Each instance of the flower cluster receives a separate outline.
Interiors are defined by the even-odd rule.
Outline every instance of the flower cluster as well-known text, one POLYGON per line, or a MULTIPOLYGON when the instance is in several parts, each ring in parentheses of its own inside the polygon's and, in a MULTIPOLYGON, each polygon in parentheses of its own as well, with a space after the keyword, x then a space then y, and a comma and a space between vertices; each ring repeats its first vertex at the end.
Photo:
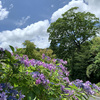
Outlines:
POLYGON ((96 89, 96 90, 100 91, 100 86, 99 88, 96 84, 92 84, 92 88, 96 89))
MULTIPOLYGON (((67 61, 63 61, 63 59, 56 59, 55 58, 56 62, 66 65, 67 63, 67 61)), ((53 59, 53 61, 54 61, 54 60, 53 59)))
MULTIPOLYGON (((18 58, 23 65, 24 63, 24 65, 29 67, 30 66, 34 66, 32 67, 38 66, 36 67, 41 66, 42 66, 47 69, 51 72, 51 76, 52 74, 53 73, 58 70, 58 74, 59 74, 57 78, 60 79, 62 78, 64 80, 68 83, 70 82, 68 76, 69 76, 69 72, 67 71, 67 67, 66 69, 62 64, 59 64, 57 67, 56 64, 49 63, 51 64, 49 64, 38 60, 32 59, 30 61, 26 55, 23 55, 23 57, 21 57, 17 55, 16 58, 17 60, 18 58)), ((40 76, 38 75, 42 76, 37 72, 32 72, 34 73, 33 77, 35 75, 36 78, 36 74, 37 76, 38 77, 40 76), (37 74, 37 73, 38 73, 39 74, 37 74)), ((39 80, 41 78, 38 78, 39 79, 37 80, 40 84, 41 82, 41 80, 39 80)), ((59 59, 59 61, 60 61, 60 60, 59 59)), ((61 61, 62 61, 62 60, 61 59, 61 61)), ((64 61, 63 62, 64 64, 64 61)), ((43 76, 43 73, 42 74, 43 76)), ((38 82, 36 82, 36 83, 37 83, 38 82)))
POLYGON ((42 59, 44 59, 48 61, 52 60, 51 59, 50 57, 45 55, 46 54, 42 54, 42 59))
MULTIPOLYGON (((91 95, 95 94, 95 91, 93 91, 93 88, 99 90, 100 90, 100 88, 95 85, 96 84, 90 84, 92 83, 88 81, 87 80, 84 84, 83 81, 78 79, 72 82, 70 82, 68 76, 69 76, 69 72, 68 72, 66 67, 63 66, 63 64, 67 64, 67 61, 63 61, 62 59, 53 59, 53 62, 59 63, 59 65, 53 64, 51 63, 49 64, 38 60, 32 59, 30 61, 26 55, 23 55, 23 57, 19 57, 17 54, 16 59, 20 59, 21 63, 22 63, 26 66, 30 66, 30 65, 34 67, 36 66, 39 67, 37 66, 42 66, 50 71, 51 71, 51 75, 57 70, 58 70, 58 74, 59 74, 57 78, 60 79, 62 79, 64 83, 65 82, 67 84, 71 85, 72 83, 76 85, 78 88, 82 88, 84 90, 80 92, 85 92, 89 95, 91 95)), ((36 79, 36 82, 34 82, 38 85, 39 84, 44 84, 48 83, 46 84, 50 83, 55 84, 49 81, 51 80, 46 79, 46 78, 43 73, 40 73, 37 71, 33 72, 31 74, 34 79, 36 79)), ((75 97, 76 96, 72 94, 74 94, 74 90, 66 90, 66 87, 68 87, 68 85, 64 86, 65 85, 61 85, 61 88, 62 92, 63 92, 69 95, 66 96, 70 96, 73 95, 76 100, 79 100, 75 97)), ((46 54, 43 54, 42 59, 50 60, 52 60, 47 58, 49 57, 44 55, 46 54)))
MULTIPOLYGON (((52 62, 56 63, 60 63, 66 65, 67 63, 67 61, 63 61, 63 59, 53 59, 52 58, 52 62)), ((47 60, 45 61, 50 61, 51 59, 50 57, 45 55, 46 54, 42 54, 42 59, 47 60)))
POLYGON ((92 95, 96 93, 93 89, 95 89, 99 91, 100 91, 100 87, 97 86, 97 85, 90 83, 92 82, 86 81, 84 84, 82 80, 76 79, 76 80, 70 83, 71 85, 73 83, 74 84, 78 87, 83 89, 82 93, 84 90, 88 95, 92 95))
POLYGON ((0 51, 4 51, 3 48, 0 48, 0 51))
POLYGON ((67 88, 63 85, 61 85, 61 90, 65 93, 69 95, 67 96, 71 96, 74 92, 73 90, 68 90, 64 89, 67 88))
POLYGON ((37 85, 43 83, 41 84, 46 85, 46 82, 48 85, 49 81, 49 80, 45 78, 44 74, 40 74, 39 72, 32 72, 31 74, 34 79, 36 79, 36 82, 35 82, 37 85))
MULTIPOLYGON (((72 82, 71 83, 68 77, 69 76, 69 72, 66 67, 63 66, 68 63, 66 62, 68 61, 64 61, 61 59, 52 59, 44 54, 43 53, 42 59, 47 60, 45 61, 41 61, 33 59, 29 59, 27 55, 24 55, 21 57, 18 55, 15 56, 16 62, 16 64, 14 61, 13 66, 14 64, 13 68, 19 68, 18 71, 21 70, 25 69, 24 70, 22 74, 19 74, 25 76, 26 74, 25 81, 29 79, 28 85, 29 85, 31 81, 33 88, 34 83, 36 87, 41 86, 46 87, 48 88, 47 91, 43 90, 46 92, 48 91, 49 93, 51 97, 51 95, 50 93, 54 93, 53 96, 56 94, 56 96, 60 97, 62 95, 63 95, 62 97, 72 97, 76 100, 78 100, 78 99, 75 93, 76 93, 77 89, 76 90, 70 87, 74 85, 81 90, 78 91, 81 93, 87 93, 87 95, 92 95, 96 92, 93 89, 100 91, 100 88, 88 81, 87 80, 84 84, 83 81, 78 79, 72 82), (55 93, 56 89, 58 91, 60 91, 60 93, 59 95, 55 93), (20 65, 22 66, 18 66, 18 63, 22 64, 20 65), (49 60, 49 63, 45 63, 48 62, 49 60), (49 92, 48 90, 49 90, 51 91, 49 92), (40 84, 42 85, 39 85, 40 84)), ((24 95, 21 94, 21 92, 19 92, 16 90, 14 90, 14 88, 8 84, 0 84, 0 99, 9 100, 13 99, 14 100, 21 100, 21 98, 24 98, 24 95)), ((0 49, 0 52, 3 52, 3 49, 0 49)), ((19 72, 21 73, 23 71, 19 72)), ((19 73, 15 74, 18 75, 18 74, 19 73)), ((19 77, 21 78, 21 76, 19 77)), ((21 80, 23 79, 19 79, 21 80)), ((37 95, 36 93, 35 95, 37 95)), ((15 72, 15 69, 14 70, 15 72)), ((32 91, 33 93, 33 90, 32 91)))
MULTIPOLYGON (((58 59, 53 59, 54 62, 58 62, 60 64, 58 65, 54 64, 50 63, 50 64, 37 60, 33 59, 29 60, 27 56, 23 55, 23 57, 20 57, 17 55, 16 59, 20 59, 21 63, 22 63, 26 66, 30 66, 30 65, 34 67, 36 66, 39 67, 37 66, 42 66, 50 71, 51 71, 51 76, 57 69, 58 71, 58 75, 59 73, 58 77, 55 78, 62 79, 67 85, 65 85, 67 86, 61 85, 61 88, 62 92, 67 93, 65 94, 69 94, 66 96, 69 96, 73 95, 73 99, 74 98, 76 98, 76 100, 79 100, 72 94, 74 94, 74 90, 66 90, 66 87, 68 87, 68 84, 71 85, 72 83, 76 85, 78 88, 82 88, 84 90, 79 92, 85 92, 89 95, 91 95, 95 94, 95 91, 93 91, 93 88, 99 90, 100 92, 100 88, 96 86, 97 85, 90 83, 92 82, 86 81, 84 84, 83 81, 78 79, 72 82, 70 82, 68 76, 69 76, 69 72, 68 72, 66 67, 63 66, 63 64, 67 64, 67 61, 64 61, 61 59, 62 60, 58 59)), ((46 78, 43 73, 41 73, 37 71, 33 72, 31 74, 34 79, 36 79, 36 82, 34 82, 38 85, 39 84, 43 84, 50 83, 55 84, 49 81, 51 80, 46 79, 46 78)), ((42 57, 44 60, 46 56, 45 55, 44 53, 42 57)))
POLYGON ((25 96, 20 93, 22 92, 19 92, 12 87, 14 86, 11 86, 11 85, 7 83, 8 84, 2 83, 0 85, 0 100, 20 100, 25 97, 25 96))

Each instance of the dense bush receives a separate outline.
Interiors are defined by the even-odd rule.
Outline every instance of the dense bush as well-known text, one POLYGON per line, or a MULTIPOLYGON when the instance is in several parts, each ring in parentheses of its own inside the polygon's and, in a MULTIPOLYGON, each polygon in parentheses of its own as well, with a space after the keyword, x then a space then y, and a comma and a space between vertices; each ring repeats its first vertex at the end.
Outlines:
MULTIPOLYGON (((47 56, 46 57, 44 53, 41 61, 33 59, 29 59, 27 55, 23 55, 21 58, 19 55, 14 56, 8 51, 1 48, 0 51, 0 81, 1 85, 0 90, 0 98, 2 98, 3 93, 5 98, 4 100, 9 100, 9 97, 12 97, 12 100, 21 100, 21 98, 24 98, 24 100, 73 100, 83 100, 83 98, 88 99, 90 95, 92 95, 96 93, 98 91, 100 91, 100 88, 95 85, 96 84, 91 84, 91 82, 87 81, 84 84, 82 80, 78 80, 78 79, 72 82, 71 83, 68 77, 69 75, 69 71, 63 66, 68 63, 66 62, 68 61, 64 61, 61 59, 55 59, 51 60, 51 58, 47 56), (4 89, 2 85, 3 84, 11 84, 11 87, 12 85, 14 89, 6 87, 8 88, 4 89), (22 95, 18 94, 20 93, 24 94, 22 95), (15 91, 17 92, 15 94, 14 90, 15 91), (9 92, 9 91, 13 91, 13 92, 9 92)), ((10 46, 13 52, 14 52, 14 48, 11 46, 10 46)))

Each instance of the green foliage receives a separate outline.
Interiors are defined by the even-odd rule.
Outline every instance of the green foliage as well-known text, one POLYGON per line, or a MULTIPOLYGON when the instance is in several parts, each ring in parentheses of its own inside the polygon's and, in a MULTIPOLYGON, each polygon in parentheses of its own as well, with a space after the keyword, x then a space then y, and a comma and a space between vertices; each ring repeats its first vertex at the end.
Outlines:
POLYGON ((100 87, 100 82, 96 84, 96 85, 100 87))
POLYGON ((71 59, 69 60, 70 62, 69 64, 69 61, 67 66, 70 71, 70 79, 73 80, 78 79, 82 79, 84 81, 88 80, 88 78, 86 74, 87 66, 89 65, 90 57, 91 57, 90 52, 91 45, 90 42, 85 42, 85 43, 81 45, 81 47, 80 51, 76 52, 74 52, 74 58, 72 61, 71 59))
POLYGON ((13 47, 10 45, 9 45, 13 53, 14 53, 14 47, 13 47))
POLYGON ((36 48, 33 42, 31 42, 28 40, 27 40, 22 44, 27 47, 23 48, 16 48, 16 52, 14 52, 14 55, 18 54, 18 55, 22 56, 23 54, 28 56, 30 59, 34 59, 41 60, 42 56, 42 54, 45 54, 51 58, 52 59, 57 57, 55 56, 57 55, 53 54, 53 50, 49 49, 50 48, 42 49, 36 48))
POLYGON ((15 50, 14 55, 19 54, 17 55, 23 56, 21 55, 25 54, 25 48, 16 48, 16 52, 15 50))
POLYGON ((50 57, 52 59, 57 57, 55 56, 57 55, 53 54, 53 50, 48 48, 44 49, 40 49, 40 51, 39 51, 41 55, 41 59, 42 58, 42 54, 44 54, 50 57))
MULTIPOLYGON (((12 57, 10 52, 5 50, 5 54, 6 58, 4 58, 0 59, 1 62, 0 66, 4 71, 5 72, 1 74, 0 79, 0 83, 9 83, 20 91, 20 89, 25 96, 24 100, 75 100, 75 98, 78 98, 79 100, 83 100, 83 97, 86 100, 87 100, 88 96, 81 88, 76 87, 73 83, 73 85, 68 85, 68 82, 63 80, 63 76, 59 78, 59 70, 60 72, 64 69, 59 69, 59 67, 50 71, 48 68, 44 68, 43 66, 39 65, 35 65, 33 66, 29 65, 28 67, 21 63, 19 59, 15 59, 15 58, 13 55, 12 57), (40 84, 36 84, 37 77, 36 79, 32 77, 32 72, 37 72, 42 73, 44 74, 46 79, 49 79, 50 82, 46 85, 40 84), (69 93, 66 93, 62 92, 61 88, 61 84, 62 85, 66 87, 65 89, 71 92, 72 91, 73 91, 72 95, 69 96, 69 93), (87 95, 87 98, 84 97, 86 97, 87 95)), ((59 64, 56 65, 59 66, 59 64)), ((51 69, 51 64, 50 67, 51 69)), ((54 64, 53 66, 55 66, 54 64)))
POLYGON ((91 55, 90 58, 90 62, 87 68, 87 72, 86 73, 88 77, 92 78, 92 80, 96 81, 94 82, 99 82, 100 74, 100 37, 98 37, 94 38, 91 42, 92 43, 90 51, 91 55), (93 75, 94 77, 96 79, 93 79, 93 75))
MULTIPOLYGON (((62 13, 62 18, 58 18, 55 22, 51 23, 50 26, 47 31, 49 34, 49 40, 51 41, 50 46, 50 47, 54 52, 58 58, 64 59, 68 61, 68 65, 67 66, 70 71, 70 75, 72 80, 79 78, 85 81, 89 78, 86 76, 86 72, 87 68, 91 63, 91 61, 89 60, 95 59, 91 56, 90 51, 91 53, 90 47, 91 49, 91 44, 90 40, 95 37, 98 32, 98 27, 99 19, 95 17, 95 15, 89 12, 77 12, 78 7, 74 7, 70 9, 63 14, 62 13)), ((94 48, 93 46, 92 50, 94 48)), ((98 73, 100 72, 99 70, 98 73)), ((96 61, 95 63, 97 63, 96 61)), ((93 77, 95 77, 94 75, 93 77)))
MULTIPOLYGON (((32 72, 39 71, 39 70, 48 78, 53 82, 55 83, 56 80, 56 82, 58 81, 57 77, 54 76, 56 76, 56 72, 52 74, 54 75, 51 78, 50 74, 51 74, 49 70, 43 68, 43 66, 38 66, 34 67, 32 66, 26 67, 22 64, 21 64, 17 58, 16 60, 14 56, 13 55, 12 57, 10 52, 5 50, 5 55, 7 55, 5 59, 1 59, 0 61, 5 65, 3 67, 1 63, 0 66, 4 71, 1 75, 0 78, 0 83, 9 83, 7 82, 12 83, 10 84, 19 90, 23 91, 22 92, 25 96, 24 100, 34 100, 34 98, 36 98, 42 100, 47 100, 48 97, 48 100, 51 100, 52 96, 53 98, 57 97, 58 94, 58 97, 60 93, 59 89, 60 91, 60 86, 57 86, 49 84, 49 85, 51 88, 49 90, 44 88, 46 87, 44 86, 40 84, 41 85, 36 85, 35 83, 36 79, 34 80, 30 74, 32 72), (57 88, 59 92, 57 92, 56 94, 57 88), (27 72, 28 74, 25 73, 27 72), (15 65, 16 64, 18 65, 15 65)), ((1 70, 0 70, 1 72, 3 71, 1 70)))
POLYGON ((99 19, 94 16, 96 15, 89 13, 91 12, 77 12, 73 11, 79 9, 76 7, 73 8, 72 8, 67 11, 63 14, 62 13, 62 18, 58 18, 56 21, 56 22, 51 23, 50 26, 47 31, 49 34, 49 40, 51 40, 51 42, 50 46, 53 50, 55 54, 58 54, 56 55, 60 58, 64 58, 62 59, 69 57, 71 55, 72 57, 72 54, 75 50, 76 47, 79 51, 81 47, 80 48, 81 44, 82 44, 90 38, 95 36, 98 28, 95 26, 98 22, 99 24, 99 19))
POLYGON ((41 59, 39 58, 40 54, 37 52, 36 47, 34 43, 29 41, 30 40, 27 40, 22 44, 27 47, 25 49, 25 53, 31 60, 32 58, 37 59, 41 59))

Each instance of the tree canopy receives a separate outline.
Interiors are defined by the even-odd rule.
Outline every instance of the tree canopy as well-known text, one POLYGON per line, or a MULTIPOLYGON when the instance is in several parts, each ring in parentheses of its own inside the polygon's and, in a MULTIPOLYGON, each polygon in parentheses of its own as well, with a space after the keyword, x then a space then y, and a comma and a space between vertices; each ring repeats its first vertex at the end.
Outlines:
POLYGON ((91 83, 93 81, 97 82, 100 81, 100 37, 95 37, 91 42, 91 46, 90 53, 91 55, 89 59, 90 64, 88 65, 86 73, 89 78, 91 79, 91 83))
POLYGON ((16 48, 16 53, 15 51, 14 55, 18 54, 18 55, 22 56, 23 54, 28 56, 30 59, 35 58, 33 59, 41 60, 42 56, 42 54, 46 54, 45 55, 50 57, 52 59, 56 57, 56 56, 57 55, 53 54, 53 50, 52 50, 49 48, 42 49, 38 48, 36 48, 35 44, 32 42, 28 40, 25 40, 24 44, 23 42, 22 44, 26 47, 24 48, 16 48))
POLYGON ((81 47, 81 43, 82 44, 86 41, 92 37, 94 37, 98 31, 98 28, 95 26, 99 23, 99 19, 95 17, 95 15, 89 12, 77 12, 78 7, 74 7, 70 9, 63 14, 62 13, 62 18, 58 18, 55 22, 51 23, 50 26, 47 31, 49 34, 49 40, 51 40, 51 42, 50 46, 53 50, 56 55, 57 53, 57 56, 64 59, 65 56, 70 56, 70 53, 71 55, 73 51, 74 53, 75 48, 78 48, 79 51, 81 47))
POLYGON ((22 44, 26 47, 24 48, 17 48, 16 52, 15 53, 15 54, 24 55, 22 54, 27 55, 31 60, 33 58, 38 60, 41 59, 41 56, 39 52, 38 53, 39 49, 38 47, 37 49, 34 43, 29 41, 30 40, 25 40, 24 44, 23 42, 22 44))
MULTIPOLYGON (((91 63, 91 67, 93 64, 94 63, 90 61, 90 59, 94 59, 93 56, 93 54, 91 54, 91 41, 95 36, 96 38, 98 32, 99 32, 98 28, 99 30, 98 24, 99 26, 99 18, 98 18, 93 14, 89 12, 79 12, 77 11, 78 7, 74 7, 70 9, 63 14, 62 13, 62 18, 58 18, 55 22, 51 23, 49 29, 48 27, 47 31, 49 34, 49 40, 51 41, 50 46, 51 49, 53 50, 57 57, 68 61, 68 65, 67 66, 68 70, 70 70, 70 78, 73 80, 79 78, 77 79, 81 79, 85 81, 89 79, 88 78, 86 74, 87 66, 89 70, 90 67, 88 67, 91 63)), ((99 53, 98 55, 96 58, 99 56, 99 53)), ((93 82, 95 81, 94 79, 93 82)), ((91 79, 90 80, 91 82, 91 79)))

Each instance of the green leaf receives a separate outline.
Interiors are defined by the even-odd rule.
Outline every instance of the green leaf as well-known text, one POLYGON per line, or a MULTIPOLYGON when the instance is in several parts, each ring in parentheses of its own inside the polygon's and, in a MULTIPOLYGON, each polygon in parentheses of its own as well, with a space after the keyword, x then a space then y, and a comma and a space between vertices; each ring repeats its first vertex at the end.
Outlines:
POLYGON ((70 88, 63 88, 67 90, 73 90, 70 88))
POLYGON ((9 46, 10 48, 13 52, 14 54, 14 47, 10 45, 9 46))
POLYGON ((27 95, 27 100, 35 100, 35 95, 31 90, 27 95))
POLYGON ((33 90, 34 89, 37 96, 37 94, 40 95, 41 94, 39 89, 38 86, 33 86, 33 90))
POLYGON ((60 63, 59 63, 55 65, 57 65, 58 66, 62 64, 60 63))
POLYGON ((70 84, 69 87, 73 89, 78 90, 78 89, 73 83, 72 87, 70 84))
POLYGON ((9 51, 5 50, 5 52, 8 58, 11 58, 11 53, 9 51))
POLYGON ((0 64, 0 69, 2 66, 2 64, 0 64))

